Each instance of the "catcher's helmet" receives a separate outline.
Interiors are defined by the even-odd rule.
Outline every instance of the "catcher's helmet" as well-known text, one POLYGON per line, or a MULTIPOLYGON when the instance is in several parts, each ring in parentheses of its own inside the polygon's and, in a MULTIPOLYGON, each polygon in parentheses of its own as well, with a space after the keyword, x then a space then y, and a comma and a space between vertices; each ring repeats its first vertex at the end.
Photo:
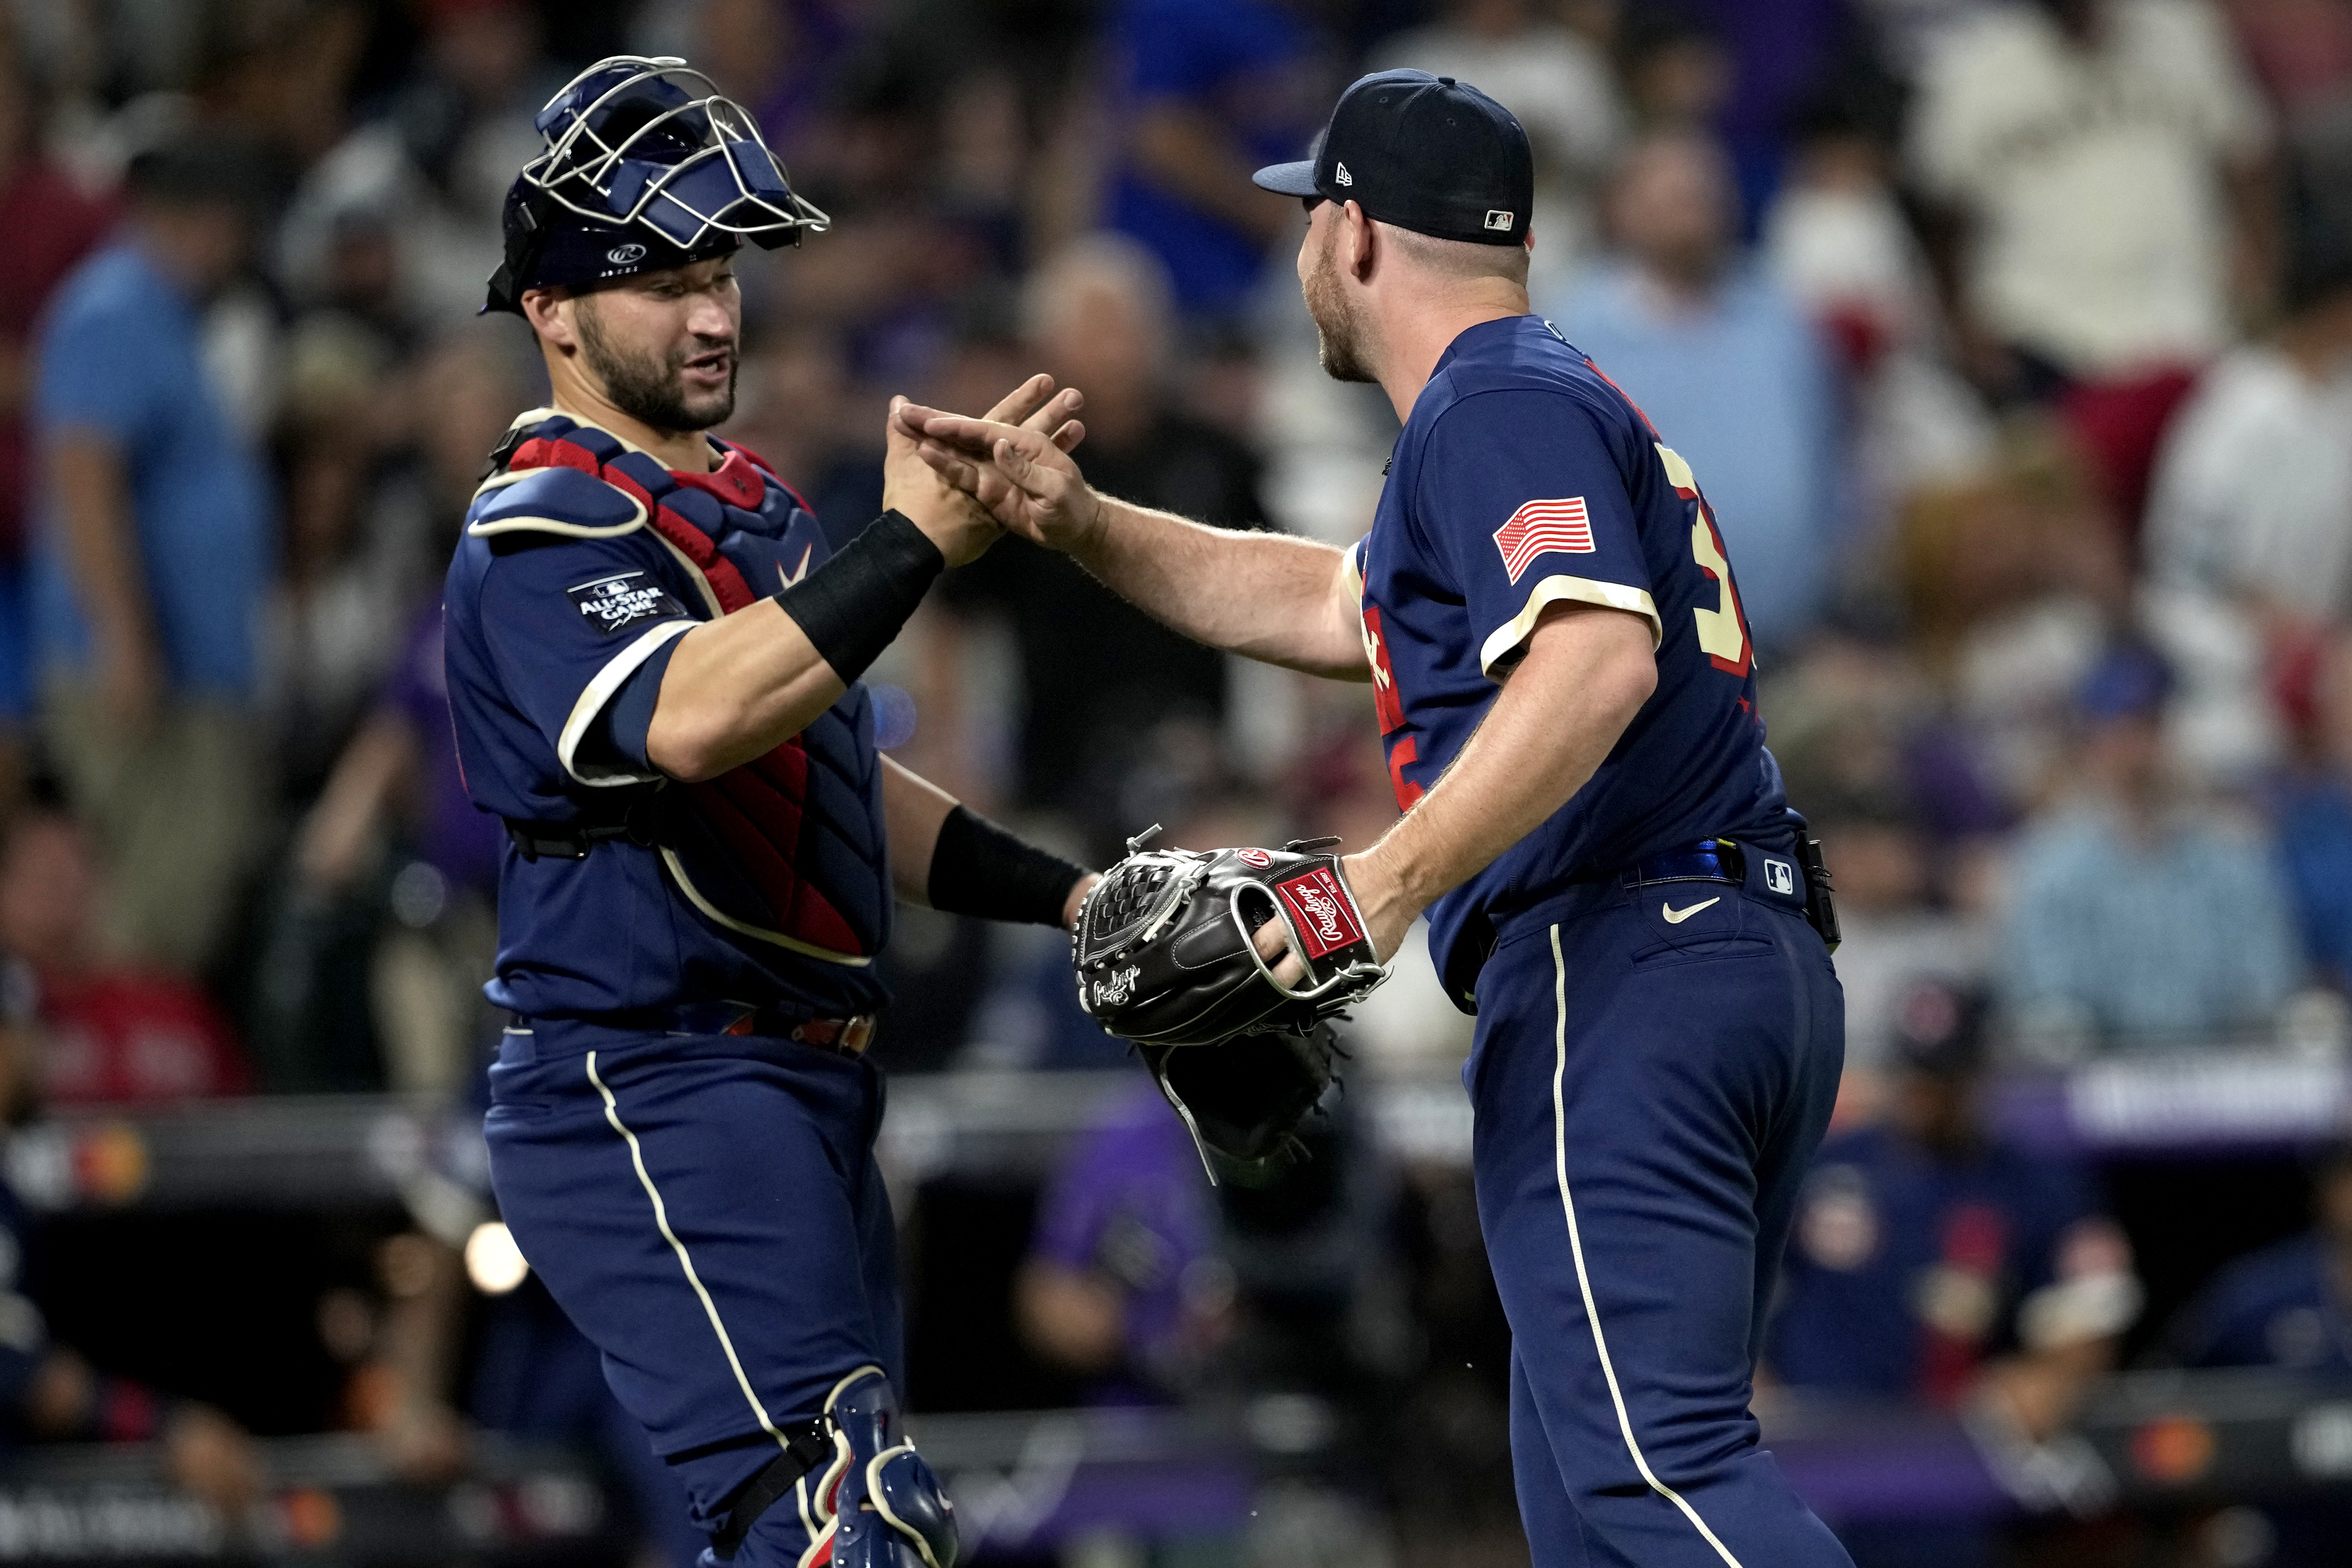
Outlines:
POLYGON ((609 279, 715 257, 736 249, 746 237, 770 249, 829 226, 828 216, 792 192, 785 172, 763 142, 751 115, 679 58, 618 56, 601 60, 573 79, 535 117, 547 148, 524 167, 507 195, 503 216, 505 259, 490 279, 484 310, 519 311, 520 296, 529 288, 609 279))

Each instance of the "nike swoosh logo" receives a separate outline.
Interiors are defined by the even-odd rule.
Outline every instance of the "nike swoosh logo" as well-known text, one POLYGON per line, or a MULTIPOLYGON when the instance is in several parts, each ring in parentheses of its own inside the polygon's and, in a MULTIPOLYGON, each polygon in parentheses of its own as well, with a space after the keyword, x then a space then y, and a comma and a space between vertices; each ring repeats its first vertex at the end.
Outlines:
POLYGON ((786 574, 780 561, 775 563, 778 574, 784 588, 788 589, 796 585, 806 576, 813 550, 813 544, 806 546, 794 572, 786 574))
POLYGON ((1678 910, 1662 902, 1662 913, 1668 924, 1679 924, 1705 910, 1720 901, 1720 895, 1678 910))

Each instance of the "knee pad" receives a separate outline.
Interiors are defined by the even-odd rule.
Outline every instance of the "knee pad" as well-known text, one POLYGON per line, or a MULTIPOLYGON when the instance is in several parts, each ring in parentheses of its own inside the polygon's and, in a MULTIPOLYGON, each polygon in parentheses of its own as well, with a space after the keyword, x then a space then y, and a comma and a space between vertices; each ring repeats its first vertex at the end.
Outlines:
POLYGON ((797 1568, 952 1568, 960 1547, 953 1510, 934 1473, 903 1435, 895 1391, 879 1367, 866 1366, 840 1380, 826 1401, 825 1415, 835 1449, 829 1464, 802 1479, 793 1497, 812 1540, 797 1568))

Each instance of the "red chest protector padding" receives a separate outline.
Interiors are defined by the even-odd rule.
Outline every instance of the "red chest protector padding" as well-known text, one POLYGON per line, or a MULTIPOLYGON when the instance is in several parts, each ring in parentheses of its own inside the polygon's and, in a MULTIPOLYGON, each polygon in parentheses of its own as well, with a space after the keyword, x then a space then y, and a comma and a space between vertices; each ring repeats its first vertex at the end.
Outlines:
MULTIPOLYGON (((860 786, 877 765, 857 734, 857 719, 836 707, 799 735, 712 780, 665 786, 660 843, 665 862, 685 894, 704 914, 740 934, 825 962, 864 966, 883 943, 891 898, 879 822, 878 788, 860 786)), ((740 448, 730 448, 721 468, 709 475, 677 475, 600 431, 559 416, 535 426, 506 460, 509 470, 560 466, 581 470, 626 493, 646 509, 647 525, 695 566, 725 615, 751 606, 757 597, 717 538, 668 503, 689 487, 746 512, 758 511, 775 476, 740 448)), ((863 713, 863 691, 852 688, 856 713, 863 713)))

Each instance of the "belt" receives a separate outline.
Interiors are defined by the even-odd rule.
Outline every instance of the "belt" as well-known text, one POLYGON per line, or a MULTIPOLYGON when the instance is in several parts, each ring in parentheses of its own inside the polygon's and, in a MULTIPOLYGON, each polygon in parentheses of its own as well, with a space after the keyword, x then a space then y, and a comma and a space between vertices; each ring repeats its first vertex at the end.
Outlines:
POLYGON ((1797 907, 1833 954, 1840 943, 1840 931, 1830 879, 1818 845, 1800 825, 1791 851, 1755 848, 1727 838, 1711 838, 1649 857, 1594 880, 1614 880, 1627 890, 1663 883, 1709 881, 1735 885, 1797 907), (1749 879, 1751 848, 1758 860, 1756 880, 1749 879))
POLYGON ((648 847, 656 842, 651 802, 656 790, 641 788, 626 804, 621 819, 553 824, 501 818, 510 841, 527 862, 547 858, 578 860, 586 858, 596 843, 625 839, 648 847))
MULTIPOLYGON (((847 1057, 861 1057, 872 1041, 877 1021, 871 1014, 845 1018, 808 1018, 772 1007, 730 1002, 720 1002, 622 1011, 593 1016, 581 1021, 613 1028, 679 1035, 719 1035, 786 1039, 847 1057)), ((516 1013, 510 1018, 515 1026, 529 1028, 531 1020, 516 1013)))
POLYGON ((520 823, 509 819, 504 823, 510 840, 525 860, 534 862, 542 857, 577 860, 585 858, 595 843, 629 837, 632 830, 625 824, 598 825, 591 826, 567 826, 520 823))
POLYGON ((1740 884, 1746 881, 1746 856, 1739 843, 1718 837, 1652 856, 1621 869, 1614 878, 1622 886, 1631 889, 1664 882, 1706 880, 1740 884))

